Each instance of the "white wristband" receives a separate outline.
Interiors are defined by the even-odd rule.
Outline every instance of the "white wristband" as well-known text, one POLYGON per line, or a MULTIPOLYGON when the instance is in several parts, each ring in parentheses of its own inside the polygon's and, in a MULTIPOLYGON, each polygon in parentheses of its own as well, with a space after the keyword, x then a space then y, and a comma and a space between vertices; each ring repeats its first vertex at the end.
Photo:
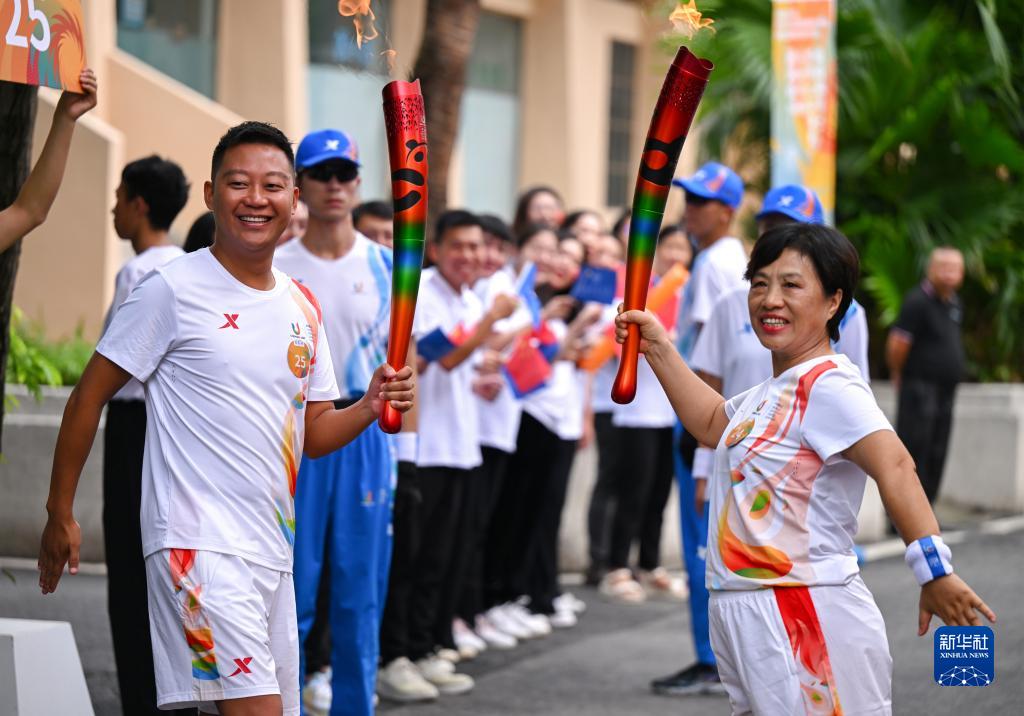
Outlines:
POLYGON ((711 474, 713 470, 715 450, 707 447, 698 447, 695 451, 694 456, 692 474, 695 479, 707 479, 711 474))
POLYGON ((934 579, 954 573, 951 561, 951 551, 944 543, 940 536, 927 536, 913 542, 906 548, 905 560, 921 586, 934 579))
POLYGON ((398 462, 416 462, 418 450, 418 435, 414 432, 400 432, 395 437, 395 443, 397 458, 398 462))

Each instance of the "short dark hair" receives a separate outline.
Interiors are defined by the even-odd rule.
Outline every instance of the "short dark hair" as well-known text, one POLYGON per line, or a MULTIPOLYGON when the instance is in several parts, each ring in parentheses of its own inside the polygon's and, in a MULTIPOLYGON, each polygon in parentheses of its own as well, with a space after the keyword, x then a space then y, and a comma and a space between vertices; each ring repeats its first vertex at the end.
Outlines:
POLYGON ((513 244, 513 236, 510 227, 498 216, 491 214, 483 214, 478 217, 480 221, 480 225, 484 232, 493 236, 503 242, 509 244, 513 244))
POLYGON ((190 186, 180 166, 174 162, 155 155, 129 162, 122 170, 121 179, 128 199, 140 197, 145 201, 148 207, 148 219, 151 226, 156 229, 166 231, 187 202, 190 186))
POLYGON ((826 325, 830 340, 838 341, 840 336, 839 325, 853 299, 853 293, 859 278, 859 257, 852 243, 839 231, 831 227, 818 224, 792 223, 771 229, 758 238, 751 253, 745 276, 749 282, 759 270, 775 262, 785 249, 793 249, 809 259, 814 267, 826 295, 831 297, 837 291, 843 291, 839 308, 826 325))
POLYGON ((445 233, 451 229, 470 226, 481 227, 481 223, 479 217, 468 210, 458 209, 444 211, 438 218, 435 227, 435 232, 433 238, 434 242, 440 244, 444 237, 445 233))
POLYGON ((216 224, 214 214, 211 210, 201 215, 194 221, 189 230, 183 245, 183 249, 185 253, 190 253, 200 249, 208 247, 212 245, 214 241, 216 224))
POLYGON ((392 203, 380 200, 375 200, 362 203, 354 209, 352 215, 354 224, 358 224, 360 220, 363 216, 369 216, 385 220, 394 220, 394 211, 392 203))
POLYGON ((260 144, 273 146, 279 149, 285 154, 294 174, 294 154, 291 143, 283 132, 271 124, 255 121, 245 121, 229 129, 220 139, 213 152, 211 168, 211 180, 215 179, 227 150, 243 144, 260 144))

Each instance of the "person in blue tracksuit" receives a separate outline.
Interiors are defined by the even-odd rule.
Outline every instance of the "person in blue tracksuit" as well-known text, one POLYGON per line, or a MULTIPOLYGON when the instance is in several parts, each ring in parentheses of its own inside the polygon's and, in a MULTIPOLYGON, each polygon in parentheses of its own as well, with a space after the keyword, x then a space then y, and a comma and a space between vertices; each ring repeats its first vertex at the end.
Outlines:
MULTIPOLYGON (((362 716, 372 715, 379 646, 379 626, 386 595, 391 548, 390 523, 395 464, 390 438, 373 426, 344 448, 322 458, 302 460, 295 496, 296 519, 294 577, 300 642, 305 646, 318 612, 318 590, 326 579, 319 609, 327 612, 330 634, 330 669, 307 668, 304 650, 302 674, 310 672, 302 694, 305 713, 362 716)), ((310 213, 306 235, 278 247, 274 265, 312 290, 320 302, 343 404, 359 399, 375 366, 385 362, 390 312, 391 252, 355 231, 351 213, 358 203, 359 165, 356 143, 343 132, 329 129, 311 133, 302 140, 296 154, 297 184, 310 213)), ((324 638, 316 633, 310 641, 324 638)))

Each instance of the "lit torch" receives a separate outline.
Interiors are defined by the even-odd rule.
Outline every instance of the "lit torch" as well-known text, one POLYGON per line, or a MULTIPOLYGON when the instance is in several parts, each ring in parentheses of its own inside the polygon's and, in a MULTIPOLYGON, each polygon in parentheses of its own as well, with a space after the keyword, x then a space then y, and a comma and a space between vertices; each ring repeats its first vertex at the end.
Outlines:
MULTIPOLYGON (((656 244, 671 183, 681 151, 713 65, 710 61, 697 57, 685 47, 680 47, 665 80, 654 112, 643 152, 634 195, 627 254, 627 267, 624 306, 625 310, 644 310, 656 244)), ((636 390, 640 334, 636 324, 629 324, 619 367, 612 390, 612 399, 618 404, 627 404, 633 400, 636 390)))
MULTIPOLYGON (((388 349, 388 362, 396 371, 405 365, 410 341, 423 259, 427 202, 427 144, 424 105, 419 80, 412 82, 392 81, 383 88, 383 104, 391 172, 394 213, 394 230, 391 313, 388 349)), ((386 402, 378 422, 384 433, 398 433, 401 428, 401 414, 386 402)))

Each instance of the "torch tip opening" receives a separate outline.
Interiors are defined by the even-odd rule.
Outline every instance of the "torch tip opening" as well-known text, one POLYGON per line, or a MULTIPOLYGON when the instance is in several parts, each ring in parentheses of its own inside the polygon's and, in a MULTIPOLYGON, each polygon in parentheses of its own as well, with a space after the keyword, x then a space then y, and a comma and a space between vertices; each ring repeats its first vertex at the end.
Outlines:
POLYGON ((397 100, 411 96, 417 96, 422 95, 419 78, 409 82, 399 80, 395 80, 390 82, 384 86, 382 93, 384 100, 397 100))

